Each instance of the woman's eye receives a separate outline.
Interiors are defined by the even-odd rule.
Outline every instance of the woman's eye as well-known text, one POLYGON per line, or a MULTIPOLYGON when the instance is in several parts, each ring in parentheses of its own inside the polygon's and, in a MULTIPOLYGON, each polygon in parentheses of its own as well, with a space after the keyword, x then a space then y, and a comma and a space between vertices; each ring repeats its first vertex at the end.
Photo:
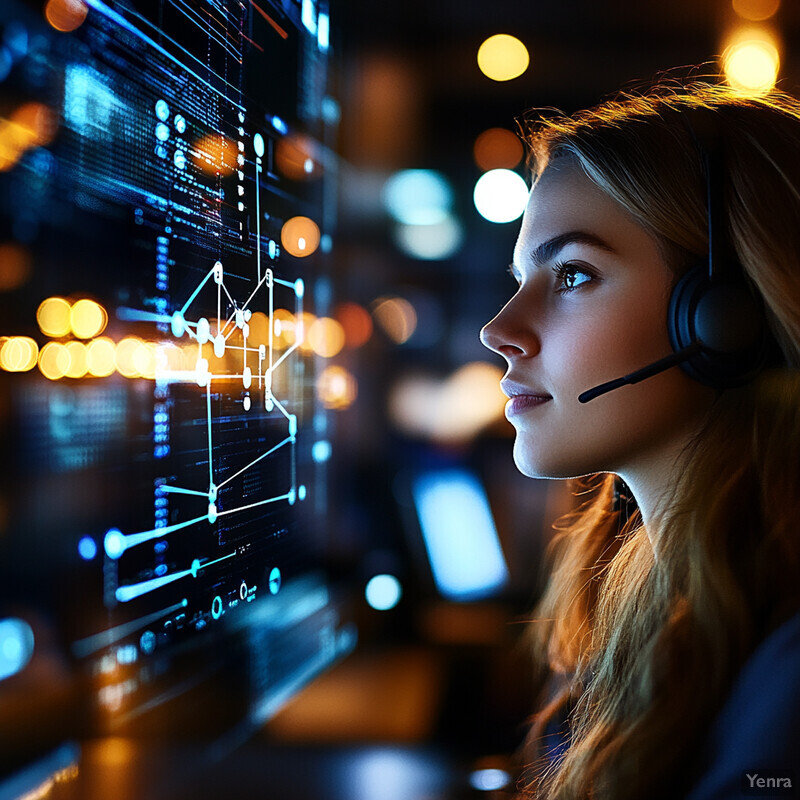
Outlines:
POLYGON ((554 268, 557 278, 558 285, 557 290, 561 292, 568 292, 574 290, 587 283, 593 280, 593 276, 585 270, 575 265, 561 264, 557 264, 554 268))

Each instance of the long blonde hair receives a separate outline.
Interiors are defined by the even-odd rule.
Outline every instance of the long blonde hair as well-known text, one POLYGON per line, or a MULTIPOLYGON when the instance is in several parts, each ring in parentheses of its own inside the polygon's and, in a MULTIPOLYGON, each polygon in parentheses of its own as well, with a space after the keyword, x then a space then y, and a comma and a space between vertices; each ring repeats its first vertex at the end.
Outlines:
POLYGON ((535 178, 555 159, 569 157, 658 240, 677 275, 707 254, 704 172, 700 154, 685 116, 709 116, 720 134, 725 155, 724 206, 728 235, 748 279, 763 298, 768 325, 780 351, 780 365, 764 370, 752 384, 721 391, 701 431, 684 453, 681 476, 671 491, 674 502, 660 526, 658 559, 637 516, 624 524, 611 502, 612 476, 596 476, 588 485, 586 503, 565 521, 552 545, 553 571, 530 627, 541 683, 556 684, 555 698, 537 715, 530 739, 527 792, 549 799, 675 797, 692 780, 698 746, 745 659, 762 639, 800 607, 800 400, 800 102, 781 92, 748 99, 718 85, 662 83, 645 93, 625 95, 585 112, 523 122, 535 178), (537 760, 541 734, 550 716, 571 697, 569 745, 561 758, 537 760))

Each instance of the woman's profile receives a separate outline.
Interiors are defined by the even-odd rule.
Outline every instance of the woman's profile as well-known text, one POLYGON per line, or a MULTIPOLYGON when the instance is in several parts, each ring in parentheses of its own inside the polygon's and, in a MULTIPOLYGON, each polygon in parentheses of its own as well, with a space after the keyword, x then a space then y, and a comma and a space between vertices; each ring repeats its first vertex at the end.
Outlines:
POLYGON ((533 186, 510 268, 518 290, 482 333, 484 344, 506 358, 506 414, 516 429, 514 460, 531 477, 580 478, 581 506, 558 526, 549 581, 530 624, 541 702, 529 735, 523 793, 542 798, 682 798, 700 799, 745 796, 765 787, 780 796, 800 765, 800 175, 800 102, 781 92, 747 98, 718 84, 665 82, 570 116, 531 118, 523 127, 531 155, 533 186))

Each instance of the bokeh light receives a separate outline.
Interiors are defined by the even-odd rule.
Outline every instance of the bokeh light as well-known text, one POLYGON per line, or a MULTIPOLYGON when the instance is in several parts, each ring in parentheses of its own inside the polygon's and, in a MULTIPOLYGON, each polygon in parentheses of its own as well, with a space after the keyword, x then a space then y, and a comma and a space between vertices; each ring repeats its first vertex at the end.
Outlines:
POLYGON ((279 138, 275 152, 275 164, 279 173, 292 180, 307 180, 319 177, 323 170, 317 144, 310 137, 300 134, 290 134, 279 138))
POLYGON ((523 156, 523 146, 519 138, 509 130, 502 128, 490 128, 479 135, 474 144, 473 149, 474 160, 479 168, 484 171, 501 168, 512 169, 519 164, 523 156))
POLYGON ((28 280, 30 273, 31 260, 28 251, 17 243, 5 243, 0 246, 0 291, 9 291, 18 288, 28 280))
POLYGON ((445 380, 423 375, 412 375, 401 378, 392 388, 389 398, 389 416, 399 429, 409 434, 446 443, 460 443, 469 440, 488 425, 502 419, 506 398, 498 387, 504 371, 496 365, 485 362, 472 362, 461 367, 445 380))
POLYGON ((732 0, 732 7, 736 14, 745 19, 757 22, 763 21, 775 15, 779 9, 780 5, 780 0, 732 0))
POLYGON ((4 339, 0 348, 0 366, 3 370, 11 372, 25 372, 33 369, 36 365, 39 351, 37 343, 30 337, 14 336, 4 339))
POLYGON ((381 611, 389 610, 395 607, 398 603, 402 595, 402 590, 400 582, 394 575, 388 574, 380 574, 372 577, 368 582, 365 589, 365 597, 368 603, 373 609, 381 611))
POLYGON ((746 28, 733 35, 723 53, 722 62, 726 79, 733 89, 744 94, 765 94, 775 86, 780 66, 780 55, 775 38, 766 29, 746 28))
POLYGON ((57 380, 63 378, 69 370, 71 361, 69 352, 64 344, 54 342, 49 342, 40 350, 38 362, 41 373, 47 378, 51 380, 57 380))
POLYGON ((81 299, 73 304, 70 311, 70 327, 74 335, 81 339, 89 339, 101 333, 105 329, 108 319, 105 309, 93 300, 87 299, 81 299))
POLYGON ((0 122, 0 171, 6 171, 12 168, 24 153, 28 149, 49 143, 53 138, 57 129, 57 116, 51 109, 40 103, 31 102, 23 105, 14 110, 9 119, 0 122))
POLYGON ((370 338, 373 332, 372 319, 368 311, 362 306, 353 302, 343 302, 336 307, 335 317, 341 325, 345 334, 345 347, 353 349, 363 346, 370 338))
POLYGON ((421 260, 442 260, 452 257, 460 248, 464 239, 462 227, 454 217, 447 215, 439 221, 433 224, 423 225, 399 224, 395 229, 394 234, 395 241, 399 248, 408 256, 421 260))
POLYGON ((296 327, 294 315, 286 309, 280 308, 274 310, 272 315, 273 323, 273 349, 282 350, 286 349, 294 344, 296 339, 296 327))
POLYGON ((372 312, 375 319, 390 339, 398 344, 404 344, 413 334, 417 325, 417 317, 415 309, 409 301, 401 297, 382 297, 375 300, 372 305, 372 312))
POLYGON ((88 370, 88 358, 87 347, 83 342, 75 341, 70 341, 65 344, 69 357, 69 364, 65 373, 65 377, 76 379, 84 377, 88 370))
POLYGON ((220 134, 214 133, 201 138, 195 145, 192 155, 194 161, 200 169, 209 174, 227 175, 232 173, 236 167, 237 159, 237 153, 236 148, 232 141, 220 134))
POLYGON ((78 28, 84 21, 88 12, 88 6, 81 0, 48 0, 44 12, 47 20, 54 29, 63 32, 70 32, 78 28))
POLYGON ((316 316, 312 312, 304 311, 299 316, 295 316, 294 321, 295 327, 294 332, 300 352, 306 354, 310 354, 314 351, 308 338, 308 332, 316 320, 316 316))
POLYGON ((342 410, 351 406, 357 396, 357 383, 355 377, 346 369, 337 365, 330 365, 320 372, 316 382, 318 396, 324 407, 334 410, 342 410))
POLYGON ((116 344, 115 351, 115 366, 117 371, 125 377, 130 378, 140 377, 141 373, 137 365, 137 360, 136 355, 143 342, 137 337, 133 336, 129 336, 124 338, 116 344))
POLYGON ((513 79, 524 73, 529 66, 530 60, 528 51, 524 44, 517 38, 507 34, 496 34, 485 40, 479 48, 477 58, 479 68, 483 74, 493 80, 501 82, 513 79))
POLYGON ((87 347, 87 368, 90 375, 94 377, 106 377, 112 374, 115 369, 115 354, 116 350, 114 342, 109 337, 100 337, 90 342, 87 347))
POLYGON ((494 169, 481 176, 476 183, 473 195, 475 207, 481 215, 490 222, 503 223, 514 221, 523 214, 528 198, 529 191, 523 178, 516 172, 505 169, 494 169))
POLYGON ((43 334, 52 337, 64 337, 70 332, 70 316, 71 304, 62 297, 51 297, 43 301, 39 306, 36 314, 37 322, 43 334))
POLYGON ((306 257, 315 252, 319 246, 320 240, 320 230, 316 223, 308 217, 302 216, 297 216, 285 221, 281 231, 281 242, 284 249, 292 255, 298 257, 306 257))
POLYGON ((453 202, 453 191, 448 181, 442 174, 432 170, 411 169, 398 172, 388 179, 382 190, 382 200, 389 215, 398 222, 411 225, 428 225, 438 223, 448 214, 453 202))
POLYGON ((321 317, 314 320, 308 329, 307 340, 313 352, 322 357, 329 358, 336 356, 343 349, 345 342, 345 332, 340 323, 334 319, 326 317, 321 317))

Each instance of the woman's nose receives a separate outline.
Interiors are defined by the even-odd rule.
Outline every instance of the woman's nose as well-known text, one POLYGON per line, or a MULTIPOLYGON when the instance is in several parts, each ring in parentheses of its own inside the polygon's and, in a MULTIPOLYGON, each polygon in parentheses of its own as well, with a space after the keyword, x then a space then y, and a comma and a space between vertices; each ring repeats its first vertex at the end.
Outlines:
POLYGON ((540 343, 529 318, 525 319, 518 319, 517 310, 513 308, 513 298, 500 312, 497 316, 484 326, 480 334, 481 341, 484 346, 508 359, 517 356, 531 356, 537 354, 540 348, 540 343))

